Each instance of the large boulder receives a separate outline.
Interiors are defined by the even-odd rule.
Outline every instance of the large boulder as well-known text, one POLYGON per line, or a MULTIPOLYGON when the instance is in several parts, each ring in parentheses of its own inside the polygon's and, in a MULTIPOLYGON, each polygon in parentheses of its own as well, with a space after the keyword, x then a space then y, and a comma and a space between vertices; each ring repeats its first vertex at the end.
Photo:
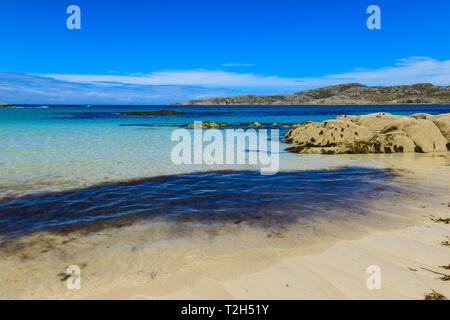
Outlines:
POLYGON ((381 133, 374 136, 370 141, 371 145, 373 148, 373 152, 378 153, 406 153, 415 152, 415 148, 416 146, 413 140, 404 132, 400 130, 396 130, 385 133, 381 133))
POLYGON ((352 119, 357 124, 364 127, 373 132, 378 132, 380 131, 390 123, 395 120, 396 120, 402 117, 400 116, 392 115, 388 113, 371 113, 373 114, 362 115, 356 118, 352 119))
POLYGON ((416 125, 411 126, 407 127, 403 130, 413 140, 416 145, 420 149, 415 151, 424 152, 443 152, 447 151, 447 139, 443 135, 439 129, 432 121, 419 119, 416 125))
POLYGON ((431 120, 433 119, 433 115, 432 115, 425 113, 416 113, 418 114, 414 114, 409 117, 411 117, 416 119, 420 119, 431 120))
POLYGON ((410 117, 404 117, 394 121, 383 129, 382 132, 389 132, 395 130, 401 130, 407 134, 414 142, 416 146, 416 152, 443 152, 447 151, 447 139, 442 134, 438 127, 431 120, 421 119, 417 119, 410 117))
POLYGON ((444 152, 450 149, 450 114, 434 116, 427 114, 416 114, 412 116, 397 116, 386 113, 376 113, 360 116, 339 116, 334 120, 330 120, 320 123, 308 121, 295 125, 285 136, 286 140, 294 145, 287 150, 299 153, 321 153, 325 154, 346 153, 384 153, 433 152, 444 152))
POLYGON ((351 121, 341 120, 331 120, 320 123, 308 121, 297 125, 285 135, 286 141, 294 143, 296 152, 311 153, 344 153, 340 150, 335 147, 354 143, 356 141, 360 141, 369 140, 373 135, 369 130, 356 124, 351 121))
POLYGON ((446 113, 448 114, 437 115, 439 116, 434 116, 432 120, 433 122, 441 132, 443 136, 447 139, 447 143, 450 143, 450 113, 446 113))
POLYGON ((338 116, 337 115, 336 120, 347 120, 351 121, 356 122, 356 121, 359 117, 360 116, 352 115, 340 115, 342 116, 338 116))

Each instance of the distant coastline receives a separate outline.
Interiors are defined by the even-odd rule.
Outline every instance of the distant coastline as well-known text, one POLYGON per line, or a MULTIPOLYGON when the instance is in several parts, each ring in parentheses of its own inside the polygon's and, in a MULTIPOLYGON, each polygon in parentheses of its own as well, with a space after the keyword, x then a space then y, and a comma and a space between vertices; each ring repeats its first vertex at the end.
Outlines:
POLYGON ((302 91, 292 94, 266 95, 244 95, 232 97, 221 97, 198 100, 193 100, 177 103, 173 103, 169 105, 280 105, 380 105, 445 105, 450 104, 450 86, 436 86, 431 84, 425 83, 411 85, 391 86, 382 87, 382 86, 371 87, 356 83, 349 83, 302 91))

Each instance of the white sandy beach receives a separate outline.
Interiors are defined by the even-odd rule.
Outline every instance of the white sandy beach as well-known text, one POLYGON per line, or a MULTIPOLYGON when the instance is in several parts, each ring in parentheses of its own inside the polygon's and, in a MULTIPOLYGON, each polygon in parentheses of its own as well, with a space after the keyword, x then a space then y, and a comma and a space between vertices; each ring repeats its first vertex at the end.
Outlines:
POLYGON ((438 155, 348 155, 348 160, 371 161, 387 165, 395 170, 408 171, 397 183, 411 185, 412 194, 403 202, 377 201, 368 202, 363 209, 369 214, 352 214, 296 224, 277 230, 256 229, 246 224, 224 226, 207 232, 194 228, 187 232, 180 229, 162 229, 159 224, 148 226, 134 225, 120 229, 102 230, 89 235, 73 234, 68 236, 39 234, 23 240, 14 247, 18 251, 4 252, 0 265, 1 299, 34 299, 423 299, 425 294, 436 291, 450 298, 450 283, 439 279, 440 273, 450 275, 450 271, 439 267, 450 264, 450 247, 444 243, 450 239, 450 225, 432 220, 439 217, 450 218, 449 180, 450 174, 449 153, 438 155), (71 264, 82 265, 82 286, 80 290, 68 290, 65 282, 60 281, 58 274, 71 264), (381 271, 381 290, 369 290, 366 284, 368 277, 367 266, 378 265, 381 271))
POLYGON ((305 254, 283 259, 275 263, 270 263, 261 270, 250 271, 252 262, 257 265, 249 256, 206 263, 194 269, 169 279, 159 280, 145 286, 117 288, 110 292, 85 298, 114 299, 423 299, 424 294, 434 290, 450 297, 450 287, 448 283, 438 279, 439 275, 423 269, 425 268, 444 273, 447 271, 436 267, 442 265, 448 265, 450 256, 448 247, 440 245, 441 241, 450 235, 450 226, 427 223, 425 218, 423 226, 411 227, 397 231, 376 233, 358 240, 341 241, 319 253, 305 254), (380 290, 369 290, 366 285, 367 278, 366 267, 377 264, 381 269, 382 286, 380 290), (248 272, 244 275, 240 274, 244 269, 248 272))
MULTIPOLYGON (((345 240, 339 241, 325 248, 315 248, 310 252, 301 252, 277 261, 277 252, 270 250, 253 255, 219 259, 205 263, 165 279, 156 279, 149 283, 141 286, 119 287, 105 293, 88 296, 82 298, 105 299, 423 299, 425 294, 434 290, 450 297, 450 283, 438 279, 439 275, 422 268, 448 274, 448 270, 437 267, 450 264, 450 248, 440 243, 449 239, 450 234, 450 225, 432 222, 428 217, 423 217, 422 225, 414 226, 395 231, 377 232, 356 240, 345 240), (367 277, 366 268, 371 265, 378 265, 381 269, 381 290, 369 290, 366 285, 367 277)), ((450 217, 450 207, 442 205, 443 216, 450 217)))
MULTIPOLYGON (((450 264, 450 247, 443 244, 450 239, 450 224, 433 222, 431 217, 450 218, 450 204, 448 196, 442 193, 440 199, 436 198, 419 207, 410 208, 410 219, 406 218, 400 225, 410 225, 399 229, 393 229, 380 223, 381 230, 365 230, 358 234, 349 230, 348 239, 343 238, 326 241, 321 245, 285 250, 269 249, 208 261, 184 271, 163 279, 155 279, 145 285, 131 286, 120 286, 106 292, 84 296, 82 298, 103 299, 424 299, 424 295, 434 290, 450 298, 450 283, 439 279, 440 273, 449 275, 450 271, 438 267, 450 264), (381 289, 368 290, 366 282, 369 276, 366 271, 369 265, 378 265, 381 270, 381 289)), ((414 171, 416 175, 444 188, 448 185, 448 156, 440 159, 433 156, 405 156, 387 160, 393 168, 405 168, 414 171)))

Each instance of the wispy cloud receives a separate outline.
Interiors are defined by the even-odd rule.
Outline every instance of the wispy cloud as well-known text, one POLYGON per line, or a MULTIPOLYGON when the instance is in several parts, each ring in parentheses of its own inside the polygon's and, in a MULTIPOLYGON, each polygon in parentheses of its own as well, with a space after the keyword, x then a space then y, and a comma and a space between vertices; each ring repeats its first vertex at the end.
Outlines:
POLYGON ((438 85, 450 85, 450 60, 444 61, 435 60, 427 57, 412 57, 407 59, 400 59, 394 65, 374 70, 369 70, 357 67, 354 72, 327 75, 320 77, 298 77, 298 78, 261 75, 262 74, 229 72, 221 70, 194 70, 162 71, 145 74, 121 75, 91 75, 69 74, 49 74, 41 76, 63 81, 79 83, 115 83, 141 85, 186 85, 208 87, 216 87, 251 90, 268 90, 277 88, 291 91, 293 89, 337 84, 344 82, 358 82, 368 85, 384 85, 409 84, 423 82, 429 82, 438 85))
POLYGON ((328 76, 327 79, 340 81, 349 80, 363 83, 369 85, 385 85, 408 84, 429 82, 438 85, 450 85, 450 60, 442 61, 435 60, 427 57, 410 57, 412 58, 398 60, 395 65, 375 70, 364 70, 328 76))
POLYGON ((0 73, 0 102, 5 102, 17 104, 33 104, 37 103, 50 104, 161 104, 165 104, 175 101, 180 101, 188 99, 201 99, 213 96, 228 96, 237 93, 231 90, 217 88, 207 88, 192 86, 166 85, 139 85, 114 83, 80 83, 57 80, 50 78, 33 75, 10 73, 0 73))
POLYGON ((357 82, 367 85, 395 85, 428 82, 437 85, 450 85, 450 60, 441 61, 425 57, 412 57, 405 59, 400 59, 390 66, 373 70, 358 68, 351 72, 327 75, 320 77, 281 77, 274 75, 265 75, 250 73, 229 72, 221 70, 194 70, 162 71, 145 74, 141 73, 124 75, 110 73, 105 75, 55 74, 32 75, 9 73, 0 73, 0 102, 25 103, 37 103, 124 104, 161 104, 192 99, 198 99, 217 96, 228 96, 247 93, 275 93, 283 92, 290 93, 305 89, 351 82, 357 82))
POLYGON ((248 73, 242 73, 228 72, 220 70, 207 70, 201 69, 199 70, 163 71, 146 74, 120 75, 92 75, 70 74, 46 74, 40 76, 68 82, 81 83, 116 83, 140 85, 187 85, 209 87, 220 87, 237 88, 260 87, 264 88, 271 87, 283 87, 298 86, 295 82, 296 78, 284 78, 276 76, 270 76, 248 73))

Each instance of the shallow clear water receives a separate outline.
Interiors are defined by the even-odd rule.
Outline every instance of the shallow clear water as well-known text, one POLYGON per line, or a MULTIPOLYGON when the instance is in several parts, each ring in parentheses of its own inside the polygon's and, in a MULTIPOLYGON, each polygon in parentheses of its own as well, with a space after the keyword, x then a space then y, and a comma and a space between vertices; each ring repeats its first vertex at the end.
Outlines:
MULTIPOLYGON (((131 106, 107 106, 87 108, 83 106, 51 106, 46 108, 25 106, 17 108, 0 108, 0 196, 24 194, 33 192, 56 191, 72 188, 84 187, 97 183, 168 174, 184 173, 206 170, 241 169, 254 169, 254 166, 177 166, 172 164, 170 157, 171 148, 176 144, 170 141, 171 132, 179 125, 185 125, 198 120, 237 123, 257 121, 265 124, 278 123, 291 124, 307 120, 322 121, 343 114, 361 114, 382 111, 405 115, 417 112, 425 112, 436 114, 450 111, 450 106, 253 106, 153 106, 149 107, 131 106), (129 111, 151 111, 167 109, 191 113, 187 115, 163 116, 128 116, 117 113, 129 111), (218 114, 201 114, 206 112, 218 114)), ((308 156, 299 156, 281 152, 281 170, 299 170, 321 169, 344 163, 326 157, 308 156)), ((280 128, 281 135, 289 128, 280 128)))
POLYGON ((169 222, 186 222, 207 225, 218 223, 248 223, 268 226, 288 224, 311 215, 333 216, 349 212, 362 212, 362 203, 383 197, 391 198, 405 192, 384 182, 394 176, 389 170, 356 168, 343 168, 338 170, 281 172, 275 175, 263 176, 256 171, 220 171, 164 176, 124 183, 115 183, 80 189, 34 196, 23 197, 0 201, 0 236, 8 237, 46 229, 68 232, 76 230, 80 225, 85 232, 119 225, 123 226, 139 221, 162 218, 169 222))

